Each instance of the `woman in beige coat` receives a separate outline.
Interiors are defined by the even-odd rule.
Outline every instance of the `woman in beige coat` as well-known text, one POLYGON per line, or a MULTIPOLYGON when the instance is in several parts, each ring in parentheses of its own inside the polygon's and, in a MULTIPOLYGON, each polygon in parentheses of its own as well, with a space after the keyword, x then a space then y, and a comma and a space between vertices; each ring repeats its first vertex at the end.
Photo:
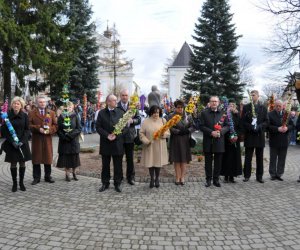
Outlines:
POLYGON ((153 134, 163 126, 167 122, 162 116, 162 110, 157 106, 155 105, 150 108, 149 113, 149 118, 145 119, 142 125, 139 134, 141 142, 142 140, 143 146, 142 153, 141 162, 145 167, 149 168, 150 178, 151 176, 150 184, 150 188, 156 187, 157 188, 160 186, 159 181, 160 168, 164 165, 168 165, 168 156, 166 138, 171 134, 168 129, 159 139, 155 140, 153 138, 153 134), (153 178, 155 173, 155 179, 153 178))

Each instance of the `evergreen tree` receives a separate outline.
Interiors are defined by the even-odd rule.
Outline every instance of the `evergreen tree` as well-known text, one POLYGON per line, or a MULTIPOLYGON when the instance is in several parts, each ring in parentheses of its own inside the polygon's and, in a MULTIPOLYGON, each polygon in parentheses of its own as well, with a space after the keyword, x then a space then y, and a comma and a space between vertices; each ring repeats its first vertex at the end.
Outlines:
POLYGON ((185 76, 183 82, 184 90, 183 94, 188 99, 191 93, 200 91, 202 103, 207 103, 211 95, 225 96, 236 101, 241 100, 244 83, 239 83, 239 72, 238 57, 234 54, 238 45, 237 41, 240 36, 237 36, 235 32, 235 26, 231 23, 233 15, 229 13, 230 7, 226 0, 206 0, 202 8, 201 15, 198 19, 198 23, 195 24, 195 34, 193 37, 198 45, 192 45, 194 54, 191 57, 190 67, 185 76))
MULTIPOLYGON (((35 70, 40 69, 45 74, 45 78, 54 86, 55 81, 65 81, 67 74, 66 73, 71 63, 68 57, 71 53, 64 53, 67 40, 65 33, 65 17, 64 13, 68 0, 47 1, 31 0, 2 0, 0 3, 0 47, 3 65, 4 95, 11 99, 11 73, 15 72, 18 82, 16 92, 19 93, 18 88, 24 87, 24 77, 35 70)), ((37 88, 46 86, 34 86, 37 88)), ((45 80, 45 85, 48 83, 45 80)))
POLYGON ((70 90, 71 98, 77 98, 82 99, 85 92, 89 101, 95 102, 96 98, 96 93, 99 83, 97 77, 97 73, 99 65, 97 52, 99 48, 95 35, 96 33, 96 27, 94 23, 90 21, 92 16, 92 11, 88 0, 70 0, 70 13, 69 18, 74 27, 70 40, 73 45, 74 51, 74 64, 70 74, 70 82, 71 86, 70 90))

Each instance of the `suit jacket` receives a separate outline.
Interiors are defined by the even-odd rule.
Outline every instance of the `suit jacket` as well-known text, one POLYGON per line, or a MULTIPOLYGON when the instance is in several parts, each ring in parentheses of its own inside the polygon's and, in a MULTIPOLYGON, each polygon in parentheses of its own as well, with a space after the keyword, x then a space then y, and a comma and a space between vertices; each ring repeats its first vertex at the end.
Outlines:
MULTIPOLYGON (((269 136, 269 146, 272 147, 288 147, 289 143, 289 133, 294 127, 293 121, 290 118, 287 125, 288 129, 285 133, 278 132, 278 128, 282 126, 282 116, 275 110, 274 110, 268 113, 269 122, 268 120, 269 136)), ((283 115, 284 113, 286 111, 283 111, 283 115)))
MULTIPOLYGON (((133 143, 135 138, 136 134, 135 126, 140 124, 141 122, 141 118, 139 114, 138 110, 137 110, 133 118, 133 123, 128 127, 130 128, 126 127, 124 130, 124 143, 133 143)), ((123 107, 121 103, 121 101, 119 101, 117 105, 117 108, 121 110, 125 113, 129 108, 129 105, 131 104, 128 103, 126 111, 123 107)))
POLYGON ((244 146, 247 147, 265 147, 265 131, 268 125, 268 121, 267 108, 260 104, 255 105, 255 112, 257 116, 257 128, 258 129, 254 130, 254 126, 250 123, 252 123, 252 111, 251 102, 243 107, 242 117, 242 121, 244 132, 245 139, 244 140, 244 146))
POLYGON ((215 129, 214 130, 214 125, 218 123, 221 119, 224 113, 219 110, 215 111, 214 111, 209 108, 202 111, 200 117, 200 129, 203 133, 203 152, 220 153, 225 152, 224 136, 225 134, 229 129, 225 119, 224 123, 220 132, 221 135, 220 138, 214 138, 210 135, 215 129))
POLYGON ((100 136, 100 154, 103 155, 123 155, 124 151, 124 139, 123 134, 117 135, 116 139, 112 141, 111 141, 107 138, 109 134, 110 134, 114 131, 114 127, 122 117, 124 113, 123 111, 117 108, 116 107, 113 111, 109 111, 107 107, 99 112, 96 123, 96 129, 98 133, 100 136))
POLYGON ((53 156, 52 135, 56 133, 57 129, 57 119, 54 111, 47 109, 45 111, 46 115, 41 115, 38 108, 37 108, 29 113, 29 126, 32 132, 32 163, 35 164, 48 164, 48 165, 52 164, 53 156), (39 129, 42 128, 46 123, 49 127, 49 134, 44 134, 40 133, 39 129))

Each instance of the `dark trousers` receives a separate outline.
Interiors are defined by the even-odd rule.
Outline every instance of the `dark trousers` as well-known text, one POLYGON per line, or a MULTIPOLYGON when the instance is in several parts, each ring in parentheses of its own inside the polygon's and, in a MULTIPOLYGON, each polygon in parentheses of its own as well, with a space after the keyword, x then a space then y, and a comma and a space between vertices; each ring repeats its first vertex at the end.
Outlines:
POLYGON ((127 166, 126 175, 127 180, 134 180, 135 175, 134 164, 134 143, 124 143, 124 147, 125 151, 126 159, 127 166))
MULTIPOLYGON (((40 180, 41 178, 41 164, 33 164, 33 179, 35 179, 40 180)), ((49 164, 44 164, 44 177, 45 179, 49 179, 51 176, 51 165, 49 164)))
POLYGON ((287 152, 287 147, 270 147, 270 157, 269 172, 271 177, 276 177, 276 176, 280 177, 283 175, 284 171, 286 158, 287 152))
POLYGON ((206 179, 209 180, 213 179, 214 180, 219 180, 219 177, 221 169, 222 157, 223 153, 209 153, 205 152, 205 169, 206 179), (214 162, 214 167, 211 166, 213 165, 212 163, 214 162))
POLYGON ((122 162, 123 155, 102 155, 102 169, 101 176, 102 184, 105 185, 109 185, 110 177, 111 179, 110 170, 110 166, 111 158, 113 159, 113 163, 114 181, 114 185, 120 185, 123 177, 122 162))
POLYGON ((255 148, 256 160, 256 178, 258 179, 262 178, 264 170, 263 161, 263 154, 264 148, 262 147, 257 148, 251 147, 245 147, 245 152, 244 171, 244 176, 245 178, 249 178, 251 177, 252 165, 252 159, 254 151, 255 148))

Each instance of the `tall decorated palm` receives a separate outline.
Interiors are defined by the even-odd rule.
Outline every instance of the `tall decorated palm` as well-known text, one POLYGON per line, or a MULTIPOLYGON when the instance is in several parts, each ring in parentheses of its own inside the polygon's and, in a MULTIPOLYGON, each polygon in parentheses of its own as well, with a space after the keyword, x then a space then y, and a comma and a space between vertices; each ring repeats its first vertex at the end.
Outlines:
POLYGON ((200 17, 199 17, 194 29, 195 35, 192 36, 196 43, 192 45, 193 51, 190 63, 190 67, 185 76, 183 82, 184 90, 183 95, 187 98, 194 93, 201 93, 201 99, 202 103, 208 102, 209 96, 214 95, 225 96, 238 102, 242 97, 243 88, 244 84, 239 84, 239 72, 238 57, 234 54, 238 46, 237 40, 241 37, 235 33, 235 26, 232 22, 233 14, 230 13, 230 7, 227 0, 206 0, 202 8, 200 17))

